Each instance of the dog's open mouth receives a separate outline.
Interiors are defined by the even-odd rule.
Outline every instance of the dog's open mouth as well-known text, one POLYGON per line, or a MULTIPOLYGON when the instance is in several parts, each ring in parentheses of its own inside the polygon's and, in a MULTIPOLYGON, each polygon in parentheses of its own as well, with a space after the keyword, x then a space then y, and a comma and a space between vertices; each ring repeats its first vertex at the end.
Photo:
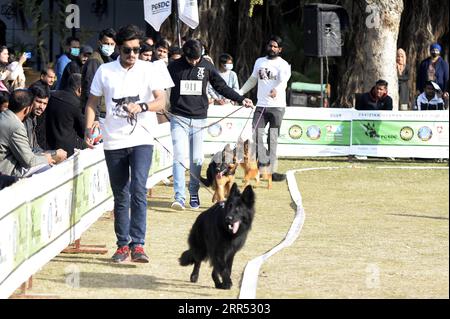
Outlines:
POLYGON ((228 228, 233 234, 236 234, 238 232, 240 224, 240 221, 236 221, 232 224, 230 224, 229 223, 228 228))

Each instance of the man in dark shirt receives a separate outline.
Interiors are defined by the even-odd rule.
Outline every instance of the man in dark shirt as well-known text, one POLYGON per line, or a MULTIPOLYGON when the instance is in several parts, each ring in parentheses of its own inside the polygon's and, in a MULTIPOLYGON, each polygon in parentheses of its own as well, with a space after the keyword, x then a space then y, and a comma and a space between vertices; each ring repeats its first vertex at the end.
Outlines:
POLYGON ((81 47, 79 56, 78 56, 68 64, 64 70, 60 83, 59 89, 63 91, 66 87, 68 83, 68 79, 70 75, 76 73, 80 73, 81 75, 83 65, 84 65, 94 52, 91 46, 87 45, 85 45, 81 47))
POLYGON ((371 90, 371 91, 363 94, 360 99, 357 103, 355 107, 356 110, 374 111, 375 110, 393 110, 393 105, 392 98, 388 94, 388 82, 384 80, 378 80, 375 85, 371 90))
POLYGON ((54 92, 51 97, 47 109, 46 124, 47 142, 52 149, 64 149, 69 157, 74 154, 74 149, 83 149, 84 145, 83 141, 84 137, 84 124, 85 120, 80 107, 81 85, 81 74, 76 73, 69 76, 65 90, 59 90, 54 92))
POLYGON ((43 152, 48 149, 48 147, 45 138, 45 113, 49 100, 50 92, 47 86, 37 85, 30 87, 30 91, 33 95, 33 100, 32 111, 29 115, 24 122, 27 132, 30 145, 34 153, 38 153, 43 152))
POLYGON ((170 122, 174 153, 173 170, 175 199, 171 207, 177 210, 185 210, 185 169, 182 164, 187 156, 185 146, 189 145, 190 153, 190 173, 197 178, 191 178, 189 183, 190 203, 191 208, 197 209, 201 206, 198 195, 199 185, 199 178, 203 160, 203 133, 201 127, 206 126, 206 122, 208 107, 207 87, 208 81, 218 93, 233 101, 241 103, 248 108, 254 106, 251 100, 240 95, 227 85, 213 65, 202 57, 202 44, 197 40, 188 40, 183 47, 184 57, 174 61, 167 67, 175 85, 171 90, 170 102, 171 106, 170 112, 172 117, 170 122))

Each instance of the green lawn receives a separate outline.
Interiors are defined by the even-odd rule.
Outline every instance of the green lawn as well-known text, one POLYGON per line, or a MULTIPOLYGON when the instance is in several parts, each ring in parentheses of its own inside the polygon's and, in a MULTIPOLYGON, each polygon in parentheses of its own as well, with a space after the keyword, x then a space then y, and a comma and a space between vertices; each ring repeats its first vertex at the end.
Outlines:
MULTIPOLYGON (((336 170, 323 170, 300 172, 296 176, 306 214, 305 224, 299 237, 294 244, 273 256, 262 266, 259 278, 257 298, 449 298, 449 185, 448 170, 417 170, 379 169, 378 166, 440 166, 446 168, 449 164, 384 162, 380 161, 351 163, 337 158, 333 161, 319 160, 281 160, 279 170, 315 167, 341 167, 336 170)), ((148 264, 113 264, 108 261, 115 248, 115 238, 112 221, 107 213, 82 236, 84 244, 106 244, 110 250, 106 256, 60 254, 34 276, 34 293, 54 294, 64 298, 236 298, 239 293, 239 281, 246 263, 269 250, 284 238, 295 215, 286 182, 274 183, 273 190, 267 190, 264 180, 256 190, 257 200, 255 221, 246 245, 236 256, 232 276, 234 286, 230 291, 214 290, 209 264, 203 263, 198 284, 189 283, 190 267, 180 267, 177 258, 187 247, 187 235, 199 211, 174 212, 170 210, 172 187, 161 184, 154 188, 154 197, 149 200, 148 228, 146 248, 152 261, 148 264), (73 278, 78 285, 72 286, 73 278)), ((211 205, 211 193, 201 189, 202 211, 211 205)), ((238 171, 238 183, 243 173, 238 171)))

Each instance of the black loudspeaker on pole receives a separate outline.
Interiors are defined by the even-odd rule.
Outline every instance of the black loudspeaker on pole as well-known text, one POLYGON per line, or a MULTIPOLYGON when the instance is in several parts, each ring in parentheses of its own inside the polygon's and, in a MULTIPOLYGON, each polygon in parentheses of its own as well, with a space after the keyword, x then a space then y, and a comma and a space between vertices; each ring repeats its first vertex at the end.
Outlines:
POLYGON ((321 107, 324 107, 323 72, 323 57, 338 57, 342 55, 342 31, 348 27, 349 23, 348 15, 344 8, 336 5, 322 4, 310 4, 304 6, 303 16, 304 36, 303 42, 304 46, 304 52, 305 56, 316 57, 320 58, 321 99, 320 102, 321 107))
POLYGON ((317 57, 337 57, 342 55, 342 32, 349 24, 349 19, 347 13, 343 7, 335 5, 323 4, 311 4, 305 6, 303 14, 304 18, 303 22, 304 30, 304 52, 306 56, 317 57))

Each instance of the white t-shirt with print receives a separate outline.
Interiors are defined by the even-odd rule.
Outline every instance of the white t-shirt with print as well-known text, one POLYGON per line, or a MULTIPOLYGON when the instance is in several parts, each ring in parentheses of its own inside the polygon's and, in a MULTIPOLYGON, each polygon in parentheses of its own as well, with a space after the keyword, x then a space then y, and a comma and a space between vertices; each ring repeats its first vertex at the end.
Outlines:
POLYGON ((257 106, 266 107, 286 107, 286 93, 287 83, 291 75, 291 67, 285 60, 280 57, 273 59, 269 59, 266 57, 261 57, 256 60, 253 71, 252 76, 258 79, 257 98, 257 106), (271 98, 269 95, 272 89, 276 88, 277 94, 276 98, 271 98))
POLYGON ((134 66, 128 70, 122 67, 119 61, 120 58, 115 61, 101 65, 98 69, 95 75, 89 92, 95 96, 104 96, 107 110, 102 133, 103 137, 105 150, 112 150, 126 148, 141 145, 154 145, 153 136, 158 125, 155 112, 148 111, 137 114, 137 123, 131 123, 122 107, 128 103, 134 103, 149 102, 154 101, 153 90, 163 90, 174 85, 166 68, 162 68, 146 61, 137 60, 134 66))

